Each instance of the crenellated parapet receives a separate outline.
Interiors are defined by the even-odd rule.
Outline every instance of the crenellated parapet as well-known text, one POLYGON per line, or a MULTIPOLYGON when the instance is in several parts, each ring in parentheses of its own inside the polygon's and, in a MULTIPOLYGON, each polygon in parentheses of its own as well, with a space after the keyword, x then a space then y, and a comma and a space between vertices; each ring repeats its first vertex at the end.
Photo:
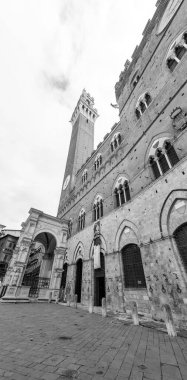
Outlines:
POLYGON ((99 116, 96 108, 94 108, 94 99, 89 93, 88 94, 84 88, 80 97, 70 120, 73 126, 75 123, 80 113, 86 117, 89 120, 93 122, 95 122, 95 121, 97 118, 99 116))
POLYGON ((151 20, 148 20, 148 21, 142 33, 143 37, 139 45, 137 45, 132 55, 132 60, 130 61, 128 60, 125 62, 124 69, 120 74, 119 79, 115 86, 115 92, 117 101, 118 100, 122 92, 124 87, 127 83, 132 72, 135 67, 136 63, 138 59, 141 55, 146 44, 150 36, 150 35, 155 27, 159 22, 170 0, 158 0, 156 4, 157 9, 156 10, 151 20))

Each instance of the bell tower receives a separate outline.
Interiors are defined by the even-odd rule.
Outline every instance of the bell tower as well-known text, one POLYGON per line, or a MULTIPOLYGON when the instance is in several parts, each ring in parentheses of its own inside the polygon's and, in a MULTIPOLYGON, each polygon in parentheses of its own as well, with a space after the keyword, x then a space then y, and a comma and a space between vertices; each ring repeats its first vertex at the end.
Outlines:
POLYGON ((98 115, 97 111, 94 107, 94 98, 89 95, 84 88, 79 99, 71 118, 72 128, 71 138, 64 177, 61 194, 58 213, 59 214, 60 209, 66 198, 67 201, 70 192, 73 188, 75 183, 75 176, 78 170, 84 164, 86 160, 91 154, 94 148, 94 125, 98 115))

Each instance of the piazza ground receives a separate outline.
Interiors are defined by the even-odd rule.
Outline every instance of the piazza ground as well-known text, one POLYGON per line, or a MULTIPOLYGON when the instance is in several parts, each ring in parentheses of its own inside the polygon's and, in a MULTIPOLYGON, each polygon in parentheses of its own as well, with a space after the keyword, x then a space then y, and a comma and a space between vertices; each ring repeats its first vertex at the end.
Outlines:
POLYGON ((34 303, 30 304, 0 304, 0 379, 25 380, 32 379, 55 380, 76 378, 80 380, 102 379, 119 380, 187 380, 187 339, 183 337, 171 338, 166 334, 147 327, 128 325, 111 317, 103 318, 97 314, 91 314, 80 309, 75 309, 56 304, 43 304, 34 303))

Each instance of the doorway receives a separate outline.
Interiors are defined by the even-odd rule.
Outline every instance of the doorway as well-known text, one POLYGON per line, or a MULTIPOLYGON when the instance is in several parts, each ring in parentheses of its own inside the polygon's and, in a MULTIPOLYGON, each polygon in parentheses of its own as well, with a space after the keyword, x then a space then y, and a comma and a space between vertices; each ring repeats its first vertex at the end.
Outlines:
POLYGON ((125 288, 146 288, 146 282, 145 278, 143 265, 142 262, 140 248, 135 244, 127 244, 122 250, 122 256, 123 268, 124 274, 125 288))
POLYGON ((100 254, 100 261, 101 265, 99 269, 95 269, 94 272, 94 306, 102 306, 102 298, 105 298, 106 294, 105 287, 105 265, 104 256, 102 252, 100 254))
POLYGON ((81 295, 82 279, 82 259, 79 259, 76 264, 76 274, 75 289, 75 293, 77 296, 77 302, 80 303, 81 301, 81 295))

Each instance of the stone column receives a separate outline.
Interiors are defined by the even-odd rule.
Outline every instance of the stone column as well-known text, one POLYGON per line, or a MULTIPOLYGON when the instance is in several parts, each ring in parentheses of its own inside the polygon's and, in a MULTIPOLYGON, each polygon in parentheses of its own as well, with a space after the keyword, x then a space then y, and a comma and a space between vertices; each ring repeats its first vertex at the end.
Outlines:
POLYGON ((19 246, 16 247, 11 260, 5 277, 3 285, 7 285, 8 287, 6 292, 2 299, 4 301, 18 300, 23 301, 28 301, 28 295, 30 287, 26 286, 22 286, 23 277, 24 275, 28 259, 32 242, 31 238, 24 237, 21 241, 19 246))
POLYGON ((59 294, 61 279, 63 269, 63 265, 66 254, 66 248, 64 247, 59 247, 55 249, 54 254, 54 258, 51 276, 49 288, 50 293, 52 290, 52 300, 55 300, 56 298, 59 294))

